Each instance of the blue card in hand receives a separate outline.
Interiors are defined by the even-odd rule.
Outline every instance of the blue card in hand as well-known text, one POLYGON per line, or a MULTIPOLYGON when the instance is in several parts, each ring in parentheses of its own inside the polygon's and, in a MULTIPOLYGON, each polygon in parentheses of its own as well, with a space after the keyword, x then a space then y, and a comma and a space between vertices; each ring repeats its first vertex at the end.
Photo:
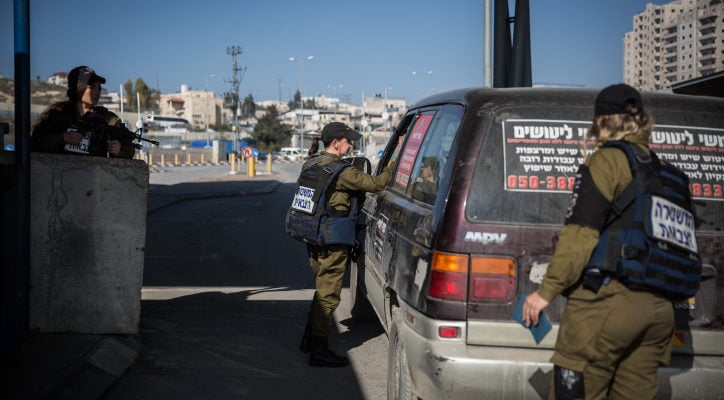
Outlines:
MULTIPOLYGON (((543 339, 552 328, 552 325, 549 319, 545 313, 541 312, 538 325, 531 325, 529 328, 534 339, 536 344, 540 344, 543 339)), ((525 327, 525 322, 522 316, 522 311, 523 305, 527 297, 524 293, 518 302, 515 307, 512 315, 514 319, 520 323, 525 327)))

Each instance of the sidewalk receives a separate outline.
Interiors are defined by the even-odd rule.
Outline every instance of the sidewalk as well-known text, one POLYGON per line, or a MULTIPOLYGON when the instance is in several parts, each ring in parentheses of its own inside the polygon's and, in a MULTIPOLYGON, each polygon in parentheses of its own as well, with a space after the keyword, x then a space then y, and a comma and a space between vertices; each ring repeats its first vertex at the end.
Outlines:
MULTIPOLYGON (((66 333, 50 334, 31 334, 23 340, 16 357, 10 360, 2 360, 0 367, 0 397, 4 400, 41 399, 98 400, 136 359, 142 348, 141 339, 136 335, 107 335, 66 333)), ((169 185, 151 184, 149 188, 147 209, 149 214, 164 207, 184 201, 208 198, 243 196, 272 192, 280 184, 274 173, 263 173, 253 177, 242 174, 196 179, 190 182, 169 185)))

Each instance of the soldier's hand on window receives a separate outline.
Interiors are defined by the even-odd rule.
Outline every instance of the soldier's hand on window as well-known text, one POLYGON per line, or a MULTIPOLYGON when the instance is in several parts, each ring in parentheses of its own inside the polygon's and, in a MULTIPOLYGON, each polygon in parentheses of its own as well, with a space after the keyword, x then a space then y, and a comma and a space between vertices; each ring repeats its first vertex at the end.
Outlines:
POLYGON ((74 129, 70 128, 65 132, 63 134, 63 139, 65 143, 75 145, 79 144, 83 138, 83 134, 74 129))
POLYGON ((112 156, 117 156, 120 154, 121 148, 121 142, 117 140, 111 139, 112 140, 108 140, 108 153, 112 156))

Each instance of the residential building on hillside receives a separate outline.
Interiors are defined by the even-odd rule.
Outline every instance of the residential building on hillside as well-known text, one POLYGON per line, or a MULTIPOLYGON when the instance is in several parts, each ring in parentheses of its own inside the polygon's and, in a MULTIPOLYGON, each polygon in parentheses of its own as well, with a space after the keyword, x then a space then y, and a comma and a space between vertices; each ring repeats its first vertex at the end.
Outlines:
POLYGON ((724 70, 724 0, 675 0, 663 5, 648 4, 643 12, 633 17, 633 31, 624 34, 624 82, 642 90, 668 90, 676 83, 712 74, 724 70))
POLYGON ((66 86, 67 88, 68 80, 68 73, 63 71, 60 71, 50 75, 47 81, 48 83, 53 84, 60 86, 66 86))
POLYGON ((231 118, 229 110, 223 108, 223 100, 215 96, 213 92, 202 90, 191 90, 187 85, 182 85, 180 92, 174 93, 166 93, 160 95, 160 111, 161 115, 165 115, 182 117, 188 120, 191 124, 192 128, 202 129, 211 126, 229 122, 231 118))

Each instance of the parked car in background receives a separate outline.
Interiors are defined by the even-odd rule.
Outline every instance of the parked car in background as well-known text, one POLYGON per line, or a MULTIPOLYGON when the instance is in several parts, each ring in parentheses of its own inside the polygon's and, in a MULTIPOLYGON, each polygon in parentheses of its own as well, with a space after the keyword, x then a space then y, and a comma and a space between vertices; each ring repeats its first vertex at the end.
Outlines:
MULTIPOLYGON (((516 89, 468 89, 439 94, 418 102, 402 119, 379 162, 377 173, 393 158, 397 160, 393 181, 380 193, 368 193, 363 212, 365 228, 360 233, 361 252, 351 267, 350 292, 353 318, 377 318, 389 336, 387 386, 389 399, 547 399, 552 366, 551 357, 565 300, 559 297, 545 310, 555 327, 538 345, 529 331, 511 317, 520 295, 535 291, 547 269, 569 202, 575 174, 584 157, 581 141, 590 125, 596 91, 585 89, 520 88, 516 89)), ((701 225, 696 232, 704 265, 700 289, 696 297, 676 305, 677 327, 674 337, 671 365, 659 370, 659 398, 708 399, 723 398, 724 361, 724 171, 724 99, 666 94, 644 93, 644 102, 656 121, 650 148, 688 174, 701 225)))
POLYGON ((289 147, 283 147, 280 152, 282 156, 282 159, 295 161, 303 159, 307 155, 301 148, 289 147))

